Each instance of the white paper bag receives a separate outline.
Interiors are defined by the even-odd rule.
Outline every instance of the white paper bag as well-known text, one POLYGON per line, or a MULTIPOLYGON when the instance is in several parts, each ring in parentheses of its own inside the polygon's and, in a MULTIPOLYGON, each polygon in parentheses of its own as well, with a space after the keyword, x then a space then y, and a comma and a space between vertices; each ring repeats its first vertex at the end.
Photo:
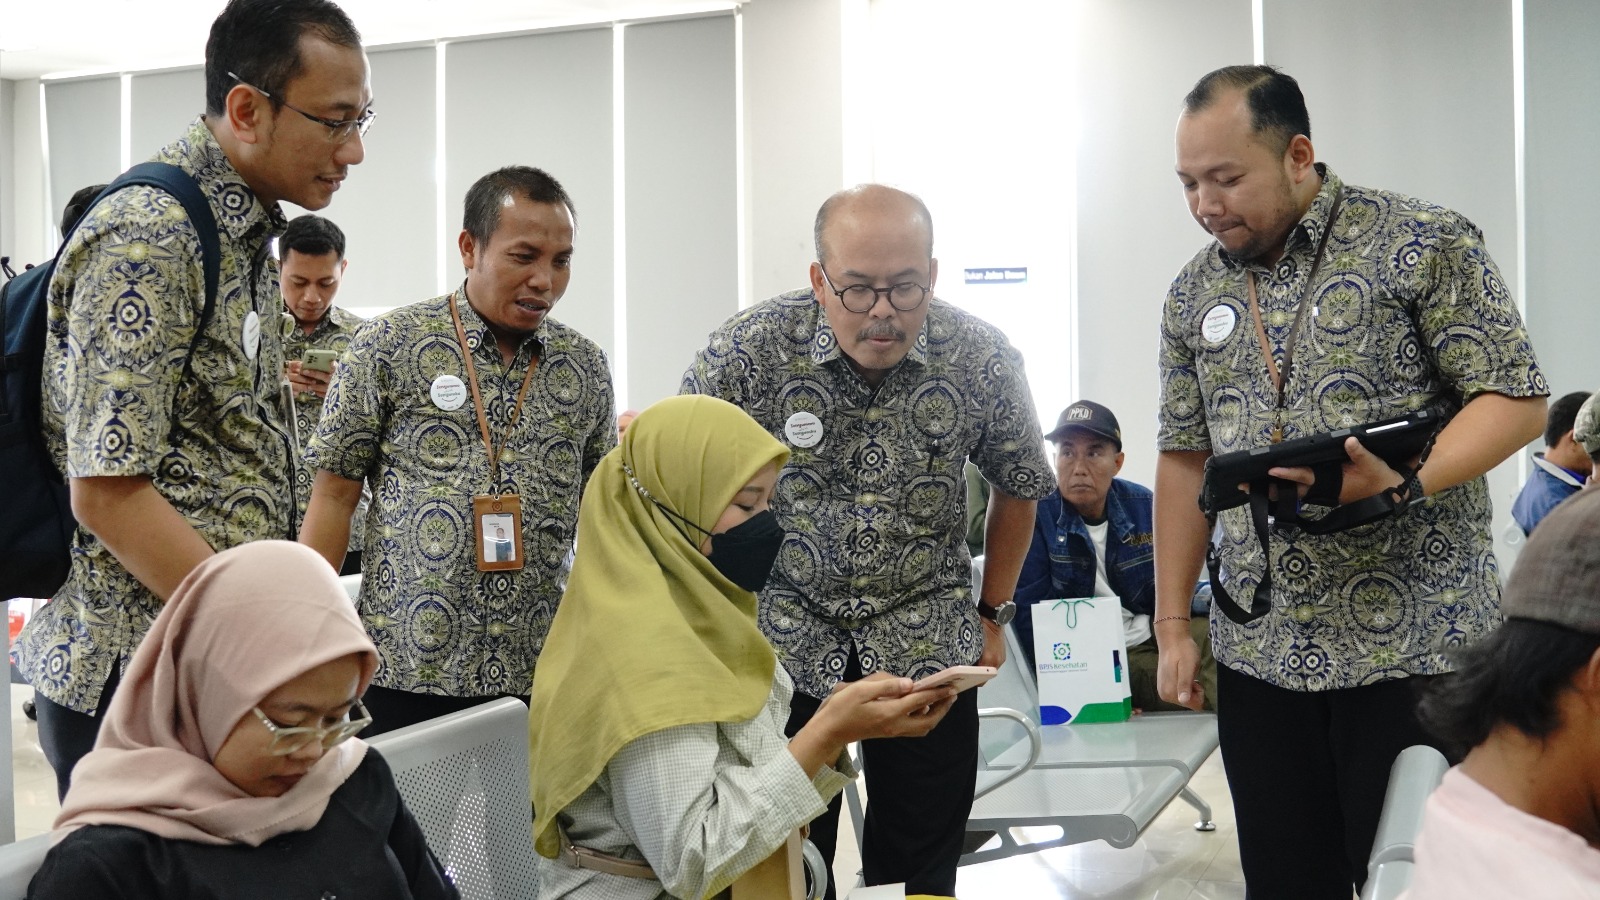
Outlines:
POLYGON ((1034 640, 1041 723, 1046 725, 1125 721, 1131 716, 1132 706, 1121 605, 1116 597, 1066 599, 1042 602, 1033 607, 1034 640))

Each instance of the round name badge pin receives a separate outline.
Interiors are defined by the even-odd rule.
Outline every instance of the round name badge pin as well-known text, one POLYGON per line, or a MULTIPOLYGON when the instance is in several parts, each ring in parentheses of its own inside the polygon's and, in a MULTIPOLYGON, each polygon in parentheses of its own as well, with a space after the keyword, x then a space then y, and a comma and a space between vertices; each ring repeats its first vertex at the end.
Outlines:
POLYGON ((1238 317, 1234 310, 1230 306, 1220 303, 1206 313, 1202 322, 1202 335, 1208 342, 1217 343, 1222 341, 1232 334, 1236 326, 1238 317))
POLYGON ((260 316, 253 310, 245 316, 241 333, 241 344, 243 351, 248 359, 253 361, 258 355, 261 330, 260 316))
POLYGON ((467 393, 466 384, 458 377, 451 374, 442 374, 435 378, 430 387, 430 396, 435 405, 440 409, 446 411, 458 410, 464 405, 467 393))
POLYGON ((815 446, 821 441, 823 434, 822 424, 816 415, 805 411, 793 413, 785 422, 785 435, 792 445, 802 448, 810 448, 815 446))

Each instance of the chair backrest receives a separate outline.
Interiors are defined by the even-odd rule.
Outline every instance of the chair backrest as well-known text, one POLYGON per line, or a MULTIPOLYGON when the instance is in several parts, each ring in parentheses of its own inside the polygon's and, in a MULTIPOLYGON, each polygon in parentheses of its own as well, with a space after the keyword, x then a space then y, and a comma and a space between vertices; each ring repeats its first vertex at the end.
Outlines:
POLYGON ((1450 764, 1437 749, 1424 745, 1415 745, 1402 750, 1391 767, 1391 773, 1369 863, 1369 874, 1385 863, 1395 861, 1414 861, 1414 843, 1420 827, 1427 798, 1439 784, 1450 764))
POLYGON ((47 833, 0 846, 0 900, 24 900, 30 883, 51 845, 51 834, 47 833))
POLYGON ((394 772, 399 791, 418 822, 434 852, 466 900, 537 900, 537 858, 532 844, 528 746, 528 707, 519 700, 506 698, 371 738, 369 743, 381 753, 394 772))

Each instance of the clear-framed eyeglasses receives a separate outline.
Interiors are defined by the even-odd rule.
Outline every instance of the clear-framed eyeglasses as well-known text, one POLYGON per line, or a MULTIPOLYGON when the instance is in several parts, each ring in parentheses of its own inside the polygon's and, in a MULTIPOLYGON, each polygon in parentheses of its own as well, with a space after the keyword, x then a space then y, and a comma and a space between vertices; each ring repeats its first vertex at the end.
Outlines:
POLYGON ((848 311, 860 314, 870 312, 877 302, 879 295, 887 295, 890 305, 898 311, 909 312, 918 308, 924 301, 930 289, 926 286, 913 282, 901 282, 885 288, 876 288, 866 284, 851 284, 842 289, 836 289, 825 269, 818 264, 829 290, 837 296, 848 311))
POLYGON ((371 724, 372 718, 362 703, 358 700, 353 706, 347 721, 326 727, 314 726, 303 726, 287 727, 276 724, 258 707, 252 708, 254 713, 274 737, 268 751, 273 755, 285 756, 296 752, 318 740, 326 751, 352 737, 371 724))
POLYGON ((335 120, 315 115, 300 109, 256 86, 245 81, 234 73, 228 72, 230 78, 312 121, 328 128, 328 139, 331 143, 340 144, 346 143, 357 134, 365 136, 377 112, 370 104, 357 118, 348 120, 335 120))

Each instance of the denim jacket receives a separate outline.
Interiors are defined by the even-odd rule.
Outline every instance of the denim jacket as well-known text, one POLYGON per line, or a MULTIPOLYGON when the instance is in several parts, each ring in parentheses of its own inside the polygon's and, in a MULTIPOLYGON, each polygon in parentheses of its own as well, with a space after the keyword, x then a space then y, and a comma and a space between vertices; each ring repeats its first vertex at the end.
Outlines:
MULTIPOLYGON (((1094 596, 1096 561, 1094 545, 1081 515, 1056 492, 1037 502, 1035 527, 1013 598, 1019 609, 1014 623, 1023 648, 1033 647, 1031 607, 1039 601, 1094 596)), ((1106 499, 1107 534, 1105 568, 1108 583, 1124 607, 1135 614, 1154 616, 1155 604, 1153 537, 1153 493, 1141 485, 1115 478, 1106 499)), ((1209 583, 1198 584, 1191 608, 1192 614, 1208 614, 1211 597, 1209 583)))

